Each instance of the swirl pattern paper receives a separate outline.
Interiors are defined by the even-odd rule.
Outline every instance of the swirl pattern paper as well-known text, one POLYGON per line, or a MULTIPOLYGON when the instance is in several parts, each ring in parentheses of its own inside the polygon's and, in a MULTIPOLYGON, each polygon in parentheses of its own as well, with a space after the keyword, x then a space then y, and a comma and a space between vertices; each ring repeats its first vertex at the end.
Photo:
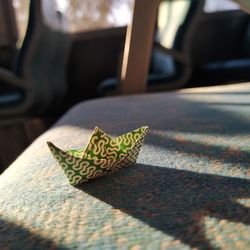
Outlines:
POLYGON ((60 149, 50 142, 47 142, 51 152, 62 168, 71 185, 76 185, 88 181, 88 180, 107 175, 116 171, 123 167, 126 167, 134 164, 138 157, 143 141, 148 130, 147 125, 129 132, 113 139, 100 129, 96 127, 93 132, 88 144, 84 150, 75 150, 75 149, 64 151, 60 149))

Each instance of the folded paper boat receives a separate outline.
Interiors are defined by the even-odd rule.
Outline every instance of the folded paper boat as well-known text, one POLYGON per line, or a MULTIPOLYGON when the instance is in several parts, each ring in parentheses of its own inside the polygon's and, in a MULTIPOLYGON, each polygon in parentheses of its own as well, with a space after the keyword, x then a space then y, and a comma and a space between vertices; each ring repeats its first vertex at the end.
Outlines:
POLYGON ((74 149, 66 151, 60 149, 50 142, 47 143, 54 157, 59 163, 68 179, 71 185, 76 185, 86 181, 112 173, 123 167, 126 167, 135 163, 137 159, 145 136, 148 130, 147 125, 117 137, 113 138, 109 136, 99 128, 95 127, 88 144, 83 150, 74 150, 74 149))

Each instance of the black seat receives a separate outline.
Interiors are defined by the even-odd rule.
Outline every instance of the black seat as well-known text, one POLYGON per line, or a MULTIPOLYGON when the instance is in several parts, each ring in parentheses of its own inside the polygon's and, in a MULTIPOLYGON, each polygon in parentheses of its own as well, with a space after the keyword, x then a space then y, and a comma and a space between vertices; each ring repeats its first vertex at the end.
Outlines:
MULTIPOLYGON (((157 41, 155 41, 153 50, 151 63, 149 71, 148 80, 148 84, 147 91, 151 91, 166 90, 176 89, 182 87, 186 83, 189 78, 191 72, 190 51, 190 43, 191 39, 194 34, 196 23, 203 8, 205 1, 190 1, 188 9, 185 17, 183 22, 178 28, 173 46, 171 49, 166 48, 157 41)), ((116 87, 118 84, 118 78, 112 78, 103 81, 98 88, 98 92, 102 95, 113 93, 116 91, 116 87)))
POLYGON ((0 68, 0 117, 10 118, 8 117, 27 116, 41 114, 57 104, 62 98, 66 91, 66 68, 70 47, 70 42, 69 35, 63 30, 62 17, 55 8, 55 4, 47 0, 30 0, 29 19, 26 34, 21 48, 17 56, 14 68, 12 72, 0 68), (52 27, 46 23, 46 19, 43 10, 48 10, 53 21, 54 25, 52 27))
POLYGON ((3 0, 1 1, 0 2, 0 52, 0 67, 3 67, 7 69, 11 69, 12 63, 16 53, 16 44, 18 36, 17 25, 16 25, 14 8, 12 4, 12 1, 7 0, 3 0))
POLYGON ((206 84, 245 81, 250 80, 249 72, 250 68, 250 55, 249 51, 250 41, 249 37, 250 33, 250 15, 239 10, 231 10, 229 11, 223 11, 208 13, 203 12, 201 17, 196 27, 196 34, 198 35, 193 37, 191 50, 192 52, 193 70, 191 82, 199 84, 201 83, 206 84))

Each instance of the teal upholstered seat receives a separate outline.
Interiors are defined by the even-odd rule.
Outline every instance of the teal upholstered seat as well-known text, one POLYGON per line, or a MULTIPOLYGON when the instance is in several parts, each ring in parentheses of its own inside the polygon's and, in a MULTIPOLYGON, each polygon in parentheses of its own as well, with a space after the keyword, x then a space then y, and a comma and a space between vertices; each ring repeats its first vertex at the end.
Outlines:
POLYGON ((165 93, 102 99, 81 103, 68 112, 55 126, 35 141, 0 177, 0 249, 48 249, 52 248, 71 249, 191 249, 248 249, 250 244, 250 121, 250 83, 223 87, 215 87, 204 89, 187 90, 179 93, 165 93), (117 135, 142 125, 150 125, 150 130, 136 165, 122 170, 113 175, 86 183, 77 188, 70 186, 62 171, 50 153, 46 144, 48 140, 65 149, 81 147, 88 142, 93 126, 98 126, 111 135, 117 135))

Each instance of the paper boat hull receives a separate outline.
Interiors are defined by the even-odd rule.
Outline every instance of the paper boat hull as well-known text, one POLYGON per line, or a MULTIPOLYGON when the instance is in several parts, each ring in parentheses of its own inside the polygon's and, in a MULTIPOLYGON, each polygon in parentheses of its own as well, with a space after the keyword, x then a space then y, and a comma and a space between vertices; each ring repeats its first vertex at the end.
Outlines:
POLYGON ((117 158, 109 159, 99 158, 95 156, 92 158, 85 157, 85 158, 80 157, 85 153, 82 151, 73 150, 71 151, 64 151, 55 146, 53 143, 49 142, 48 143, 50 150, 54 157, 62 168, 69 181, 70 185, 77 185, 92 179, 107 175, 116 171, 124 167, 129 166, 135 163, 139 154, 147 129, 145 129, 145 133, 140 133, 140 135, 132 146, 128 149, 124 155, 118 159, 117 158))

